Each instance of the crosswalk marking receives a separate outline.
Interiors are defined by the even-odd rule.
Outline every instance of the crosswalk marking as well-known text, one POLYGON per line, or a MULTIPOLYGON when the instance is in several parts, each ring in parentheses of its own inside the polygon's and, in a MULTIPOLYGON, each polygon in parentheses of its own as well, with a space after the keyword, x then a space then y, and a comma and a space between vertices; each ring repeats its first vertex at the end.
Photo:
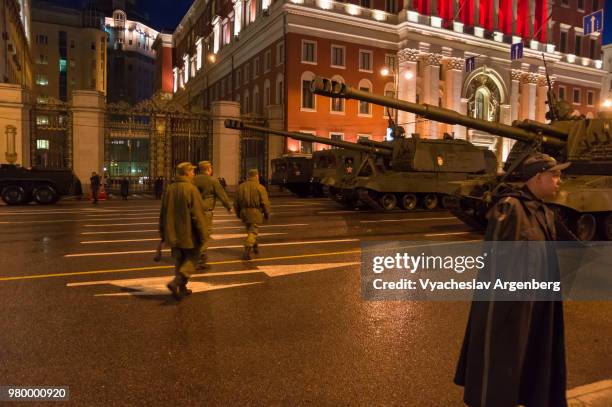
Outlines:
MULTIPOLYGON (((360 239, 336 239, 332 240, 308 241, 287 242, 269 243, 259 243, 259 247, 274 246, 308 245, 320 244, 356 242, 360 239)), ((108 256, 115 255, 146 254, 155 253, 155 250, 137 250, 135 251, 102 252, 68 254, 63 256, 68 258, 81 257, 108 256)), ((242 248, 244 245, 229 245, 227 246, 223 246, 209 247, 209 250, 238 248, 242 248)), ((170 249, 164 249, 163 252, 170 252, 170 249)))
MULTIPOLYGON (((82 244, 95 244, 118 243, 143 242, 152 241, 159 241, 161 238, 146 238, 142 239, 131 239, 109 240, 85 241, 79 242, 82 244)), ((247 233, 239 233, 237 234, 212 234, 211 236, 212 240, 224 240, 240 238, 245 238, 247 233)), ((286 233, 259 233, 259 236, 265 236, 286 235, 286 233)))
MULTIPOLYGON (((159 229, 147 229, 143 230, 134 230, 112 231, 107 231, 85 232, 81 232, 81 235, 89 235, 112 234, 135 233, 145 233, 154 232, 159 233, 159 229)), ((274 224, 262 225, 258 228, 279 228, 296 227, 309 226, 309 224, 301 224, 274 224)), ((245 229, 244 225, 240 226, 224 226, 214 227, 214 230, 236 230, 245 229)))
POLYGON ((440 217, 418 218, 396 219, 390 219, 368 220, 363 220, 359 222, 361 223, 369 223, 392 222, 403 222, 420 221, 443 220, 455 220, 458 222, 460 221, 455 217, 450 216, 452 217, 440 217))

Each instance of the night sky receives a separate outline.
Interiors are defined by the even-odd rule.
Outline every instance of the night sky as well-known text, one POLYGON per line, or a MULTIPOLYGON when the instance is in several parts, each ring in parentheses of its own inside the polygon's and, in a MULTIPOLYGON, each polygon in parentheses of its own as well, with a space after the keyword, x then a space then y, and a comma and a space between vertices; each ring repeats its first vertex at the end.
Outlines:
MULTIPOLYGON (((153 29, 160 30, 173 31, 193 2, 193 0, 137 0, 137 4, 141 11, 148 14, 150 19, 149 24, 153 29)), ((49 2, 61 5, 78 8, 83 4, 83 0, 46 0, 49 2)), ((131 19, 130 15, 128 13, 128 19, 131 19)))

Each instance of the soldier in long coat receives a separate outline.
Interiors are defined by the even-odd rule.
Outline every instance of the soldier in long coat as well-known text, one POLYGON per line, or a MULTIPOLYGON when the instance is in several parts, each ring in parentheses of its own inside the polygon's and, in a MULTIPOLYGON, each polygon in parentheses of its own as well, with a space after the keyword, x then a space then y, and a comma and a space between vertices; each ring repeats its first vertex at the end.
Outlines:
POLYGON ((199 192, 192 182, 195 167, 187 162, 177 165, 177 176, 172 184, 168 186, 162 200, 160 215, 160 233, 164 243, 171 248, 172 256, 175 260, 175 277, 167 286, 177 301, 192 292, 186 286, 190 277, 195 271, 200 255, 200 248, 205 236, 206 221, 204 215, 204 206, 199 192))
MULTIPOLYGON (((479 301, 475 299, 471 307, 463 345, 455 377, 455 383, 464 387, 464 402, 471 407, 514 407, 520 405, 528 407, 566 407, 566 376, 563 311, 561 301, 548 300, 538 301, 479 301)), ((488 225, 485 238, 493 247, 497 246, 503 249, 502 241, 523 244, 527 241, 542 241, 535 248, 549 246, 545 241, 556 240, 555 216, 542 200, 554 196, 560 183, 560 173, 569 163, 558 165, 552 156, 537 154, 526 159, 522 171, 528 181, 522 189, 505 191, 488 214, 488 225)), ((511 272, 558 276, 558 265, 556 255, 547 250, 532 250, 508 261, 518 263, 529 257, 529 264, 540 264, 541 267, 506 268, 511 272)))
POLYGON ((265 188, 258 181, 259 174, 257 169, 249 169, 246 181, 239 185, 234 204, 234 208, 237 216, 242 220, 246 227, 247 235, 244 249, 243 260, 251 260, 251 252, 258 254, 257 236, 258 234, 258 225, 269 218, 270 210, 270 202, 265 188))
POLYGON ((206 227, 204 241, 201 247, 201 252, 200 261, 198 265, 199 268, 208 268, 207 261, 207 250, 212 233, 214 209, 218 198, 230 214, 232 207, 231 202, 225 191, 218 180, 212 177, 213 171, 211 161, 203 161, 199 163, 200 174, 194 177, 193 182, 200 192, 203 202, 204 210, 204 214, 206 221, 206 227))

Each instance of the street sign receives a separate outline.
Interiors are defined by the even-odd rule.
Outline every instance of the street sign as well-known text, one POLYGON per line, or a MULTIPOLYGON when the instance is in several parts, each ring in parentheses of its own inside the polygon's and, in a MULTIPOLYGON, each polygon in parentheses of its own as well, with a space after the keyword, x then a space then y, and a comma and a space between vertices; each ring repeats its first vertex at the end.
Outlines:
POLYGON ((466 72, 470 72, 474 70, 475 68, 475 56, 471 56, 473 57, 466 58, 465 63, 465 70, 466 72))
POLYGON ((603 15, 604 17, 603 9, 601 9, 588 15, 583 18, 583 27, 584 35, 589 35, 595 32, 601 32, 603 29, 603 15))
POLYGON ((522 59, 523 55, 523 47, 524 49, 523 43, 516 43, 511 45, 511 60, 513 60, 522 59))

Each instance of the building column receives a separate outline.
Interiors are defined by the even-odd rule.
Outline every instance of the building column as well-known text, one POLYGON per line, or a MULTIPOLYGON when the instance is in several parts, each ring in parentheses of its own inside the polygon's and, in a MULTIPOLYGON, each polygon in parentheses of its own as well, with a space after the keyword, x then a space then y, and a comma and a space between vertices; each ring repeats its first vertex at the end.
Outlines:
POLYGON ((513 69, 511 72, 510 100, 511 112, 511 122, 519 118, 520 107, 519 103, 520 91, 520 82, 523 72, 520 70, 513 69))
POLYGON ((546 102, 547 102, 547 96, 548 89, 546 77, 540 74, 537 80, 536 105, 536 115, 535 120, 544 123, 546 122, 546 113, 548 110, 546 102))
POLYGON ((538 78, 538 75, 533 73, 527 73, 522 76, 521 83, 521 99, 520 103, 521 107, 521 111, 520 118, 525 119, 535 120, 536 114, 536 109, 533 108, 536 107, 536 90, 538 78))
MULTIPOLYGON (((89 179, 93 171, 102 174, 104 165, 105 100, 104 96, 101 92, 93 91, 79 90, 73 92, 71 108, 73 129, 72 128, 73 140, 73 169, 76 175, 84 185, 88 185, 89 179)), ((84 192, 88 189, 84 188, 84 192)))
POLYGON ((240 149, 240 131, 226 128, 223 122, 227 119, 235 119, 240 120, 240 106, 238 102, 230 101, 216 101, 211 103, 212 122, 213 134, 213 142, 212 161, 214 173, 219 177, 223 177, 226 181, 229 191, 234 191, 239 182, 240 159, 239 155, 240 149))
MULTIPOLYGON (((445 107, 460 113, 461 107, 461 93, 463 82, 463 74, 465 63, 464 59, 460 58, 447 58, 445 61, 445 86, 446 90, 445 95, 445 107)), ((465 130, 464 126, 456 125, 452 125, 450 130, 454 136, 459 138, 460 132, 465 130)))
MULTIPOLYGON (((498 150, 496 155, 498 160, 498 169, 500 172, 503 168, 503 165, 515 141, 509 138, 498 137, 498 150)), ((504 124, 511 125, 512 122, 511 117, 512 112, 512 108, 509 104, 505 104, 500 106, 500 123, 504 124)))
MULTIPOLYGON (((399 69, 398 90, 398 97, 399 99, 414 103, 416 102, 417 80, 418 75, 417 68, 417 62, 419 57, 420 51, 416 49, 403 49, 398 52, 399 69)), ((405 135, 409 136, 416 132, 416 114, 398 110, 398 123, 405 128, 405 135)))
MULTIPOLYGON (((439 106, 439 87, 440 63, 443 55, 435 54, 426 54, 423 58, 424 65, 423 84, 423 103, 429 104, 435 106, 439 106)), ((439 138, 438 123, 430 120, 428 120, 424 126, 426 133, 422 135, 422 137, 435 139, 439 138)))

